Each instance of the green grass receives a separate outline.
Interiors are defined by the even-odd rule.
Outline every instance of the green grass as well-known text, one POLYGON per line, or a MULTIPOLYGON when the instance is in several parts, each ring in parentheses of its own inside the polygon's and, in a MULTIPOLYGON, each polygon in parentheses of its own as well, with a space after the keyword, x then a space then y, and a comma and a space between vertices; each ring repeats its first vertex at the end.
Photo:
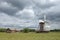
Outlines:
POLYGON ((28 33, 4 33, 0 32, 0 40, 60 40, 60 32, 56 32, 44 33, 32 33, 34 32, 28 33))

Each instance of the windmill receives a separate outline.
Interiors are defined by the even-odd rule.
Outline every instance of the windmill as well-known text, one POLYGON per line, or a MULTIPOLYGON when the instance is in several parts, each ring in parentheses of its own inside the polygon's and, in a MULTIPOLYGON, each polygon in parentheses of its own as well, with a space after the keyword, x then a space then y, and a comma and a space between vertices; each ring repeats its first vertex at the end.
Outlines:
MULTIPOLYGON (((46 19, 46 14, 42 15, 44 16, 43 20, 39 20, 39 32, 49 32, 50 31, 50 27, 48 26, 47 17, 46 19)), ((35 4, 34 5, 38 7, 36 2, 33 0, 31 1, 35 4)))
POLYGON ((50 26, 47 24, 50 22, 47 21, 46 14, 44 14, 44 19, 40 21, 39 19, 39 28, 40 26, 39 32, 49 32, 50 30, 50 26))

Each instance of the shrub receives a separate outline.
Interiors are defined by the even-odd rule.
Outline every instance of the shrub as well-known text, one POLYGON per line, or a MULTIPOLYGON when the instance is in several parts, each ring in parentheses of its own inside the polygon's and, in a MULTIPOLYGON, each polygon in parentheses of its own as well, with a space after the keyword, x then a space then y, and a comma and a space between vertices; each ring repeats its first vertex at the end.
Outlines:
POLYGON ((23 31, 24 33, 28 33, 29 31, 29 29, 28 28, 24 28, 23 31))
POLYGON ((0 32, 6 32, 6 29, 4 28, 0 28, 0 32))
POLYGON ((49 30, 52 32, 60 32, 60 29, 55 29, 53 30, 49 30))
POLYGON ((29 29, 30 32, 35 32, 35 29, 29 29))

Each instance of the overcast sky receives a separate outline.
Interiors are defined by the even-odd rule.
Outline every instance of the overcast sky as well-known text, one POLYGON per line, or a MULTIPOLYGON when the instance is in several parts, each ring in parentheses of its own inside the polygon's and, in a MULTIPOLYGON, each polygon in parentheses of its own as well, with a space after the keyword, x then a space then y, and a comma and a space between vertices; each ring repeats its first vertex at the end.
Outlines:
POLYGON ((17 27, 15 28, 24 27, 38 27, 38 21, 42 19, 43 19, 43 15, 46 14, 47 18, 47 20, 49 23, 51 27, 51 29, 60 29, 60 0, 0 0, 0 26, 3 27, 1 26, 7 27, 5 26, 10 27, 17 27))

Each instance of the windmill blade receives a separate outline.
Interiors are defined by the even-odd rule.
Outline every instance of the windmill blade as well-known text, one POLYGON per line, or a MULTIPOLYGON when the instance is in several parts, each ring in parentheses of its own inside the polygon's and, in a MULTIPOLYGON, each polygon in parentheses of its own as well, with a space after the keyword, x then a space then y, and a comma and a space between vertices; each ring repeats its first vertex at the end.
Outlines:
POLYGON ((44 21, 46 21, 46 14, 44 14, 44 21))
POLYGON ((32 3, 36 4, 35 5, 35 7, 37 3, 33 0, 32 1, 32 3))
POLYGON ((33 2, 35 6, 41 9, 37 2, 34 1, 34 0, 30 0, 32 1, 32 4, 33 2))

